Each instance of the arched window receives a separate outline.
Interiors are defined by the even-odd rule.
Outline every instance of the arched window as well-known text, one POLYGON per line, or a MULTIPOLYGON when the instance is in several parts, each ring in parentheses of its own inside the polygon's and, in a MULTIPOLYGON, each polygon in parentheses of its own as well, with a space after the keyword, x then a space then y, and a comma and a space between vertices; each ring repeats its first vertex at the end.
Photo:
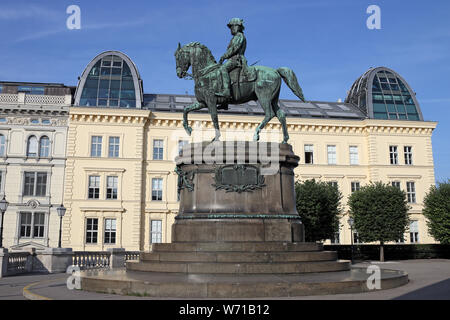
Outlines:
POLYGON ((28 137, 27 150, 27 156, 30 157, 37 157, 38 147, 38 141, 35 135, 28 137))
POLYGON ((42 157, 49 157, 50 153, 50 141, 48 137, 46 136, 44 136, 40 138, 39 151, 39 156, 42 157))
POLYGON ((6 140, 4 135, 2 134, 0 134, 0 156, 4 156, 6 152, 6 140))
POLYGON ((138 71, 133 62, 125 55, 119 52, 113 51, 109 51, 101 54, 94 59, 88 66, 83 73, 78 86, 75 99, 75 105, 86 106, 92 106, 120 108, 141 108, 142 102, 142 86, 138 71))

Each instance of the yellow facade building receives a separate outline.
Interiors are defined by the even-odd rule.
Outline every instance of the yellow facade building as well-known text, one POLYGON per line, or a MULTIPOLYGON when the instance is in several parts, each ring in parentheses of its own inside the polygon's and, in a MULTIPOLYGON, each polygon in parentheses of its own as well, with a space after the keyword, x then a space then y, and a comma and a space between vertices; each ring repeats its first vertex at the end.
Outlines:
MULTIPOLYGON (((149 250, 152 242, 170 242, 172 225, 178 210, 177 178, 174 159, 184 143, 210 140, 215 136, 210 116, 205 112, 191 113, 189 119, 194 129, 192 136, 188 137, 182 126, 183 108, 195 101, 193 96, 173 95, 143 94, 142 83, 137 68, 129 58, 120 52, 110 51, 97 56, 88 66, 80 79, 68 119, 67 154, 64 194, 64 204, 67 209, 63 222, 63 246, 76 250, 95 251, 121 246, 127 250, 149 250)), ((295 153, 301 157, 300 164, 295 170, 296 180, 315 179, 337 184, 344 197, 344 208, 339 235, 331 241, 350 244, 346 199, 351 192, 372 181, 390 182, 407 192, 412 222, 403 242, 434 243, 434 239, 428 234, 425 219, 421 213, 425 194, 435 182, 431 137, 437 123, 423 120, 419 105, 411 89, 403 78, 388 68, 374 68, 355 81, 345 102, 307 102, 282 100, 279 105, 286 112, 290 141, 295 153)), ((222 140, 251 140, 255 129, 262 119, 262 110, 254 101, 245 105, 233 106, 219 115, 222 140)), ((282 141, 281 127, 277 120, 272 120, 261 134, 261 141, 282 141)))

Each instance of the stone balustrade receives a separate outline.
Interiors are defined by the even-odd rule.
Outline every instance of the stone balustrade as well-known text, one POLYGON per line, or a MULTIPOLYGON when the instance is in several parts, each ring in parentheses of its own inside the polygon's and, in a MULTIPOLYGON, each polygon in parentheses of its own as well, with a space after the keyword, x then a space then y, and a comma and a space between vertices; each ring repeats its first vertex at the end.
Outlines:
POLYGON ((114 248, 99 252, 79 251, 74 252, 69 248, 50 248, 45 250, 39 251, 32 249, 30 251, 10 252, 6 249, 0 247, 0 277, 22 274, 33 272, 54 273, 65 272, 70 265, 78 266, 81 270, 92 269, 98 269, 121 268, 125 267, 126 261, 139 259, 139 251, 126 251, 120 248, 114 248))

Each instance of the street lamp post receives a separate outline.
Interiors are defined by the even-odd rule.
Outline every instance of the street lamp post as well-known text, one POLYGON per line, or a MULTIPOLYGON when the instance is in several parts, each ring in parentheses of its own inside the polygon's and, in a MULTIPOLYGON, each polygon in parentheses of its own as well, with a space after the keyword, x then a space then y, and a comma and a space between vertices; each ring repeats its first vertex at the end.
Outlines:
POLYGON ((4 195, 2 200, 0 200, 0 209, 2 217, 1 216, 0 234, 0 248, 3 248, 3 232, 4 214, 7 209, 9 204, 8 201, 7 202, 4 195))
POLYGON ((354 222, 353 218, 350 217, 348 220, 348 223, 350 227, 351 233, 351 264, 355 263, 354 262, 354 255, 353 234, 353 228, 354 222))
POLYGON ((57 210, 58 215, 60 218, 60 222, 59 237, 58 248, 61 248, 62 229, 62 220, 65 214, 66 210, 62 203, 56 210, 57 210))

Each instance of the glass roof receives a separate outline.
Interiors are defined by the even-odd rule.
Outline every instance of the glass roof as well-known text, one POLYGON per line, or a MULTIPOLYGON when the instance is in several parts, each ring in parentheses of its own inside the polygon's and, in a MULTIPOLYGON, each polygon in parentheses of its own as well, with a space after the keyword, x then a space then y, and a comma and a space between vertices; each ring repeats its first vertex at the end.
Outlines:
POLYGON ((132 108, 136 108, 136 100, 135 87, 131 70, 127 62, 120 57, 115 55, 107 55, 97 61, 93 67, 89 70, 81 95, 79 106, 86 106, 113 107, 132 108))

